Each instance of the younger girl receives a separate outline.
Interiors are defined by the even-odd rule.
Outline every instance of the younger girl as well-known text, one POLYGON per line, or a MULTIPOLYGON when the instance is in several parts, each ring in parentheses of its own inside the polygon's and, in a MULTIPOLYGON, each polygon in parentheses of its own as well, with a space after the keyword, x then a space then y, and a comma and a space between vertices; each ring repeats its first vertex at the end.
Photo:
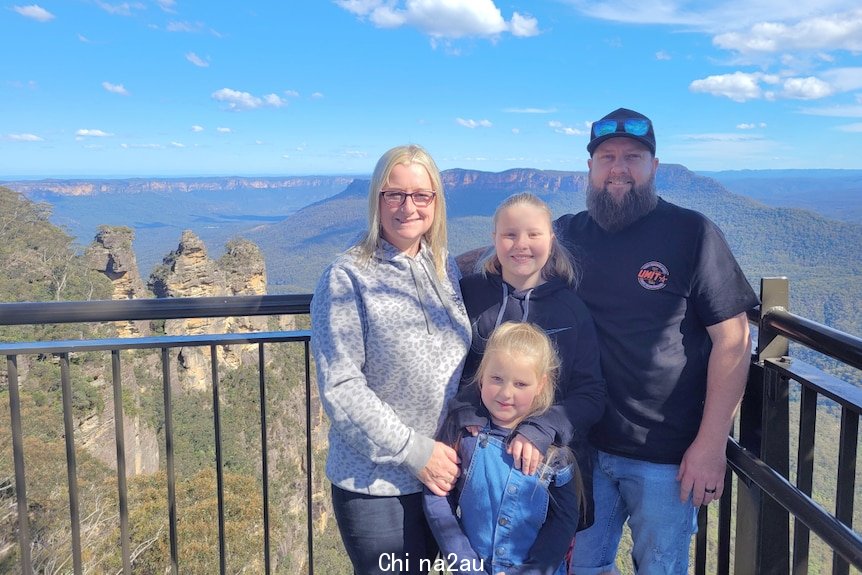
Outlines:
POLYGON ((515 468, 513 458, 506 451, 506 440, 524 418, 545 412, 552 404, 559 360, 552 343, 542 330, 530 324, 508 322, 498 327, 489 340, 475 377, 480 399, 491 419, 476 436, 460 432, 452 417, 445 420, 440 441, 454 445, 461 460, 461 475, 453 490, 443 498, 425 489, 424 501, 427 519, 441 549, 441 560, 452 574, 532 574, 561 575, 565 573, 564 558, 576 529, 581 488, 577 467, 570 452, 566 448, 550 449, 546 461, 535 474, 528 475, 515 468), (538 537, 542 538, 544 552, 538 555, 532 550, 538 537))

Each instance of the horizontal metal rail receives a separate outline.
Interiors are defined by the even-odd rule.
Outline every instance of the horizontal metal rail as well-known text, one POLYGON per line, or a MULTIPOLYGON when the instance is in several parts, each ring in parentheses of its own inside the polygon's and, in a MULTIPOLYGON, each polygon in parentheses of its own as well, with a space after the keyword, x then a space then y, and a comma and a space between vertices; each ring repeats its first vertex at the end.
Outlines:
POLYGON ((802 522, 838 554, 858 569, 862 569, 862 537, 807 496, 785 478, 741 446, 732 438, 728 438, 727 453, 728 463, 737 474, 753 482, 764 492, 802 522))
POLYGON ((309 314, 311 294, 282 295, 140 299, 48 302, 0 303, 0 325, 22 325, 166 319, 213 317, 309 314))
POLYGON ((135 338, 116 338, 93 340, 67 340, 9 343, 0 342, 0 355, 41 354, 55 354, 71 352, 82 352, 116 350, 191 347, 213 345, 256 344, 309 340, 312 332, 305 330, 291 331, 234 333, 226 334, 209 334, 178 336, 159 336, 135 338))
POLYGON ((862 369, 862 338, 857 337, 792 313, 780 307, 773 307, 763 315, 761 328, 766 327, 777 333, 818 352, 825 354, 858 369, 862 369))

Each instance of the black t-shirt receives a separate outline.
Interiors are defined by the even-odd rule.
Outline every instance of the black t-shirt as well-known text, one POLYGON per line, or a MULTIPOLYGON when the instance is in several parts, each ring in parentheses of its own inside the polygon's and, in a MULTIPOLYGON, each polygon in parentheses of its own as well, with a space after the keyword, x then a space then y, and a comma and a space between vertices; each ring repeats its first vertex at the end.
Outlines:
POLYGON ((723 321, 759 304, 757 298, 733 256, 721 231, 704 215, 661 200, 651 213, 617 233, 606 233, 586 212, 563 216, 554 223, 558 238, 576 255, 584 273, 577 291, 593 315, 599 338, 602 368, 607 386, 609 404, 602 419, 592 428, 591 443, 604 451, 653 462, 677 464, 696 435, 701 420, 706 386, 706 372, 711 343, 706 327, 723 321))

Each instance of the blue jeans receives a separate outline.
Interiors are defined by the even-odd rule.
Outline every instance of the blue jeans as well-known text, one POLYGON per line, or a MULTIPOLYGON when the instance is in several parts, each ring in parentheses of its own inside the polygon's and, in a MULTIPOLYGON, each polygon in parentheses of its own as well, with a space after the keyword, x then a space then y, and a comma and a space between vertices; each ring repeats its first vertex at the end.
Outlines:
POLYGON ((595 505, 595 523, 589 528, 576 534, 570 572, 574 575, 595 575, 615 572, 614 563, 624 524, 628 519, 633 541, 632 558, 638 575, 686 575, 688 571, 689 553, 691 537, 697 530, 697 509, 689 500, 684 502, 679 499, 678 465, 658 464, 594 451, 593 490, 595 505))
POLYGON ((352 563, 355 575, 415 575, 427 573, 438 553, 438 547, 425 518, 422 502, 422 493, 391 497, 375 496, 347 491, 332 485, 333 508, 344 546, 352 563))

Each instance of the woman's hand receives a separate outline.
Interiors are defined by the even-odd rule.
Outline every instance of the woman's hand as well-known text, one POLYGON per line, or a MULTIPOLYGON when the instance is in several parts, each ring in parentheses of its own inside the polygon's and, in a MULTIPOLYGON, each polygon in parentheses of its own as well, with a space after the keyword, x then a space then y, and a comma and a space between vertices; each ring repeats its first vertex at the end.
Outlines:
POLYGON ((457 452, 451 447, 443 443, 436 441, 430 458, 425 466, 416 477, 434 494, 440 496, 446 496, 454 485, 460 473, 459 462, 457 452))
POLYGON ((543 454, 535 445, 520 434, 516 434, 507 447, 507 452, 513 456, 515 467, 519 469, 526 475, 533 475, 536 471, 543 458, 543 454))

